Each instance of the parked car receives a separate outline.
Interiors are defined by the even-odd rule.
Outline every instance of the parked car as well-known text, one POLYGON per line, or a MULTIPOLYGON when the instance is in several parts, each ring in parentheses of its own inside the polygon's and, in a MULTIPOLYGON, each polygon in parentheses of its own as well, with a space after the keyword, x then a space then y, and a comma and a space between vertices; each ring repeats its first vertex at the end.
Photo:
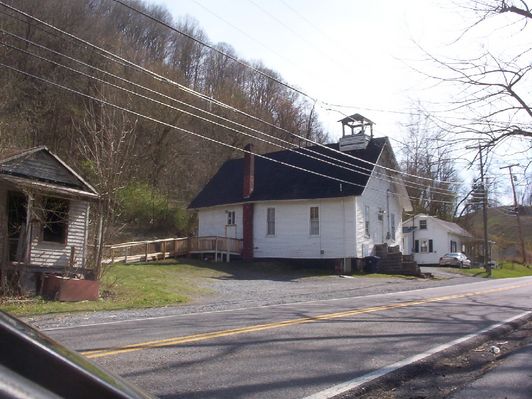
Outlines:
POLYGON ((439 260, 439 266, 453 266, 463 268, 471 268, 471 261, 462 253, 456 252, 454 253, 448 253, 442 256, 439 260))

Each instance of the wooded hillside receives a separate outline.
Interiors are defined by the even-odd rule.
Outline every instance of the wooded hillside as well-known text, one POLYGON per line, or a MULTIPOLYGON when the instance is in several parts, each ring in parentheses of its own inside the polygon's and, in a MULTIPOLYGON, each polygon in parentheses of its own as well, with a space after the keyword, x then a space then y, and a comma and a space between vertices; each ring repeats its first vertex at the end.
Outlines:
MULTIPOLYGON (((522 256, 520 249, 520 242, 516 217, 512 207, 494 207, 488 209, 488 232, 489 240, 495 241, 495 251, 494 256, 499 260, 513 260, 521 262, 522 256)), ((524 241, 528 260, 532 259, 532 207, 519 207, 524 241)), ((483 227, 481 210, 469 214, 460 219, 460 224, 473 234, 476 237, 482 237, 482 231, 483 227)))
MULTIPOLYGON (((31 0, 11 0, 6 3, 59 29, 54 29, 7 7, 0 6, 0 62, 5 65, 0 67, 0 148, 46 145, 89 180, 103 195, 111 208, 120 203, 121 214, 109 215, 113 223, 168 223, 168 209, 182 208, 208 179, 225 159, 242 155, 237 151, 171 128, 175 126, 239 148, 253 141, 258 152, 279 149, 268 143, 253 140, 235 131, 244 131, 256 138, 258 130, 295 143, 290 132, 320 141, 327 139, 310 102, 300 95, 265 75, 283 82, 278 73, 256 62, 250 64, 261 74, 111 0, 48 0, 44 3, 31 0), (179 84, 170 84, 164 79, 150 76, 142 67, 179 84), (123 60, 105 53, 77 38, 117 55, 123 60), (213 98, 241 111, 221 106, 213 98), (191 93, 189 89, 202 93, 203 97, 191 93), (219 116, 239 123, 233 125, 219 116), (259 119, 249 118, 243 114, 248 113, 259 119), (97 99, 116 105, 107 106, 97 99)), ((166 9, 133 0, 129 4, 237 59, 237 52, 225 43, 212 44, 197 22, 187 19, 174 20, 166 9)), ((163 228, 172 230, 177 224, 172 223, 163 228)), ((183 217, 172 211, 171 219, 183 217)))

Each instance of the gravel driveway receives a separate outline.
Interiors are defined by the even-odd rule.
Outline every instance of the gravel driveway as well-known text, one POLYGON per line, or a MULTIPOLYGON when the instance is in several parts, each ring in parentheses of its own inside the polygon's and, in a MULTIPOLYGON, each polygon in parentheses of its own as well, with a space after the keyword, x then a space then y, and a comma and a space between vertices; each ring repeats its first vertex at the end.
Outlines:
POLYGON ((309 276, 307 271, 291 271, 287 273, 277 272, 267 273, 263 271, 248 271, 242 268, 237 269, 233 266, 227 266, 233 269, 226 276, 218 278, 204 278, 198 281, 199 285, 213 293, 197 298, 185 305, 158 308, 45 315, 22 318, 27 322, 41 329, 59 328, 71 325, 79 325, 121 320, 144 318, 180 314, 195 313, 280 304, 369 295, 426 288, 435 286, 452 285, 481 279, 454 274, 443 268, 430 268, 429 272, 434 275, 434 279, 409 279, 397 277, 384 278, 368 277, 352 277, 332 275, 318 276, 309 276))

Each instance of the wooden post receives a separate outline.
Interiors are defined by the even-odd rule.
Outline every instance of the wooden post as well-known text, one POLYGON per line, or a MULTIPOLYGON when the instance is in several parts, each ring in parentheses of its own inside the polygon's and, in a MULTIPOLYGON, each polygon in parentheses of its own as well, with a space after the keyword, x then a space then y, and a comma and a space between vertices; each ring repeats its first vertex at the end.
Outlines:
POLYGON ((128 257, 129 247, 127 247, 126 246, 125 251, 124 263, 127 264, 128 257))
POLYGON ((31 224, 33 209, 33 203, 34 199, 32 194, 28 192, 27 197, 26 219, 24 239, 25 240, 24 244, 23 263, 29 266, 31 262, 31 249, 32 233, 31 224))
POLYGON ((215 240, 215 264, 218 260, 218 238, 216 235, 215 240))
POLYGON ((111 251, 111 264, 113 264, 115 260, 114 253, 114 249, 111 245, 110 249, 111 251))
POLYGON ((166 241, 163 241, 161 246, 163 254, 162 259, 164 260, 166 257, 166 241))
POLYGON ((72 268, 74 267, 76 260, 76 248, 75 246, 71 246, 70 256, 69 261, 69 273, 72 272, 72 268))
POLYGON ((147 242, 146 241, 145 248, 145 262, 148 262, 149 247, 149 243, 147 242))

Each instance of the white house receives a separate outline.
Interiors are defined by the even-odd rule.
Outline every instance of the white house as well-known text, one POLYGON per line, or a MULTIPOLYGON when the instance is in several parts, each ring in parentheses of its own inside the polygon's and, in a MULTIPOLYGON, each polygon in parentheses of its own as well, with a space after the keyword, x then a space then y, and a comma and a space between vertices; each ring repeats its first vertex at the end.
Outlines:
POLYGON ((403 246, 405 254, 413 254, 416 262, 421 265, 434 264, 438 264, 441 256, 450 252, 465 252, 465 243, 472 239, 472 235, 464 229, 455 223, 442 220, 433 216, 423 214, 419 214, 403 222, 404 241, 403 246))
POLYGON ((412 209, 401 175, 394 171, 398 168, 389 140, 365 134, 364 129, 372 129, 372 122, 357 114, 342 120, 344 135, 337 144, 300 148, 264 154, 268 159, 247 154, 244 158, 227 161, 191 203, 188 208, 198 212, 198 236, 217 236, 243 239, 243 255, 245 259, 262 258, 338 259, 359 258, 372 254, 374 244, 402 245, 402 211, 412 209), (351 134, 344 133, 346 128, 351 128, 351 134), (354 133, 355 128, 360 128, 361 132, 354 133))

